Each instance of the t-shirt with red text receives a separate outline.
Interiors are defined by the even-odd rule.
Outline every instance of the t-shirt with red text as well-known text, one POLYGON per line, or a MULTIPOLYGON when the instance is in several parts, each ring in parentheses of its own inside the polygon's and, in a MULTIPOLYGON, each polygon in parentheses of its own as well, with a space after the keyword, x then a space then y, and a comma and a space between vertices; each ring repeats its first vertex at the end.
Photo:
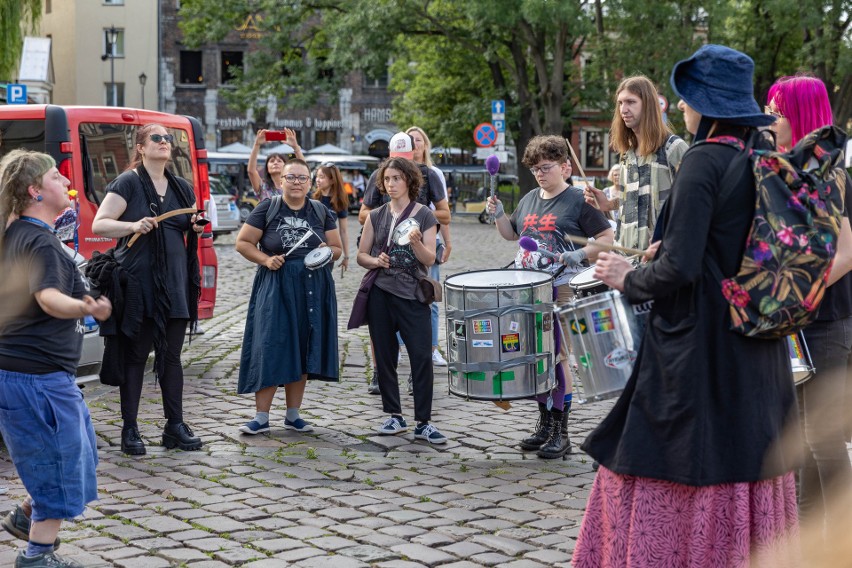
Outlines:
MULTIPOLYGON (((536 240, 539 248, 557 254, 583 247, 564 240, 564 234, 586 238, 592 237, 610 228, 610 224, 601 212, 585 202, 582 189, 569 187, 552 199, 542 199, 543 190, 537 188, 523 197, 510 218, 513 229, 521 237, 526 236, 536 240)), ((531 252, 519 247, 515 260, 515 268, 534 269, 556 273, 562 264, 537 252, 531 252)), ((580 271, 580 267, 565 269, 553 284, 558 286, 567 283, 573 275, 580 271)))

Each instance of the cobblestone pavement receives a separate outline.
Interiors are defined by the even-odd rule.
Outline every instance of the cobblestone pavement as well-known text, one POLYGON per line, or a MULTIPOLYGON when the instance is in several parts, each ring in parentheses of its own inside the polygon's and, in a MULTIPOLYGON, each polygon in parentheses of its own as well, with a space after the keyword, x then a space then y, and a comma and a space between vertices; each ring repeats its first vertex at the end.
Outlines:
MULTIPOLYGON (((80 520, 63 524, 61 553, 89 566, 209 568, 235 566, 258 568, 289 566, 336 568, 340 567, 491 566, 568 566, 593 474, 590 460, 576 448, 566 461, 542 460, 519 451, 516 444, 533 426, 537 412, 532 401, 514 402, 507 412, 488 402, 475 402, 448 395, 446 373, 437 367, 433 421, 451 440, 441 448, 414 441, 412 434, 381 438, 374 431, 383 418, 379 397, 366 394, 366 381, 371 372, 367 328, 346 332, 348 313, 363 270, 357 267, 341 278, 337 269, 342 380, 339 384, 309 383, 301 414, 317 428, 310 435, 283 430, 283 399, 275 398, 269 435, 241 436, 236 428, 254 416, 253 397, 235 394, 244 322, 254 268, 234 251, 232 235, 216 242, 220 268, 216 316, 202 323, 206 333, 185 347, 185 418, 205 443, 202 452, 167 451, 159 444, 163 421, 159 390, 147 381, 139 419, 149 454, 134 459, 120 454, 120 404, 116 389, 92 386, 85 388, 100 447, 99 498, 80 520)), ((500 267, 510 261, 517 245, 501 240, 493 226, 480 225, 474 218, 456 219, 453 225, 454 249, 450 262, 441 268, 443 277, 465 270, 500 267)), ((610 401, 574 406, 569 427, 575 447, 612 407, 610 401)), ((0 454, 0 484, 9 490, 0 497, 0 510, 10 509, 24 493, 6 453, 0 454)), ((19 542, 0 530, 0 566, 12 566, 19 542)), ((412 398, 403 396, 404 414, 413 415, 412 398)), ((350 235, 357 234, 357 220, 350 218, 350 235)), ((404 357, 400 374, 407 377, 408 363, 404 357)))

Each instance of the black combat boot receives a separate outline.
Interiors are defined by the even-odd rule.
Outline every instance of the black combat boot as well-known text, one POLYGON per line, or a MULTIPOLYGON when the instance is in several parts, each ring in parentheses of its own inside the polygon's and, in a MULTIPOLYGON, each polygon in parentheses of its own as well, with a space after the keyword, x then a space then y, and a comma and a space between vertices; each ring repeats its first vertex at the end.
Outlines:
POLYGON ((185 423, 167 424, 164 430, 162 438, 163 444, 168 450, 177 447, 185 451, 199 450, 202 446, 202 441, 197 436, 196 438, 191 430, 185 423))
POLYGON ((146 449, 136 426, 126 426, 122 429, 121 444, 121 451, 128 455, 146 455, 146 449))
POLYGON ((522 450, 529 451, 539 450, 547 441, 550 436, 551 426, 550 427, 551 419, 550 414, 547 409, 546 404, 538 403, 540 416, 536 426, 536 430, 531 436, 524 439, 519 443, 522 450))
POLYGON ((554 409, 550 411, 551 417, 551 427, 550 436, 546 443, 537 451, 537 456, 546 459, 564 458, 567 454, 571 452, 571 444, 567 428, 567 422, 569 413, 554 409))

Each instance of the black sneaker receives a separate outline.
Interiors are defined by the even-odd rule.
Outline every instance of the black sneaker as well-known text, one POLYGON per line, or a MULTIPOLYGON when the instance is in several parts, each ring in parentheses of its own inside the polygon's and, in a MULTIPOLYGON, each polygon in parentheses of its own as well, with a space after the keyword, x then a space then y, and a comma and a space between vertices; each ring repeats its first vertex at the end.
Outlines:
POLYGON ((370 381, 368 385, 368 389, 367 390, 368 394, 373 395, 377 395, 381 394, 380 391, 377 374, 377 371, 374 370, 370 381))
POLYGON ((27 557, 24 553, 24 551, 20 551, 15 562, 15 568, 86 568, 81 564, 72 560, 60 557, 53 552, 42 553, 33 557, 27 557))
POLYGON ((386 420, 377 428, 377 432, 381 435, 394 435, 408 431, 408 426, 404 419, 400 417, 392 416, 386 420))
MULTIPOLYGON (((4 530, 15 537, 26 542, 29 540, 29 534, 31 521, 20 505, 15 505, 17 506, 0 520, 0 524, 4 530)), ((54 549, 60 548, 60 539, 57 537, 54 543, 54 549)))
POLYGON ((162 438, 163 445, 168 449, 172 449, 177 447, 185 451, 192 451, 201 449, 203 444, 200 438, 194 436, 193 432, 184 422, 176 424, 166 424, 162 438))
POLYGON ((122 428, 121 445, 121 451, 128 455, 146 455, 146 449, 144 443, 139 434, 137 427, 133 426, 122 428))
POLYGON ((417 439, 425 440, 431 444, 443 444, 447 442, 447 438, 441 433, 438 430, 434 425, 427 423, 417 425, 414 431, 414 438, 417 439))

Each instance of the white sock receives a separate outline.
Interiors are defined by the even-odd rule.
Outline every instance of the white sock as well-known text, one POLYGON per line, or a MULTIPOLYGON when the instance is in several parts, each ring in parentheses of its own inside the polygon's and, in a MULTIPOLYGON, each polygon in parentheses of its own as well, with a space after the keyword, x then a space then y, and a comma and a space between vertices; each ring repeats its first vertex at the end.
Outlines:
POLYGON ((268 423, 269 417, 269 413, 267 412, 256 412, 255 421, 256 421, 260 424, 264 424, 268 423))
POLYGON ((286 413, 286 419, 292 423, 300 418, 299 413, 299 408, 287 408, 286 413))

